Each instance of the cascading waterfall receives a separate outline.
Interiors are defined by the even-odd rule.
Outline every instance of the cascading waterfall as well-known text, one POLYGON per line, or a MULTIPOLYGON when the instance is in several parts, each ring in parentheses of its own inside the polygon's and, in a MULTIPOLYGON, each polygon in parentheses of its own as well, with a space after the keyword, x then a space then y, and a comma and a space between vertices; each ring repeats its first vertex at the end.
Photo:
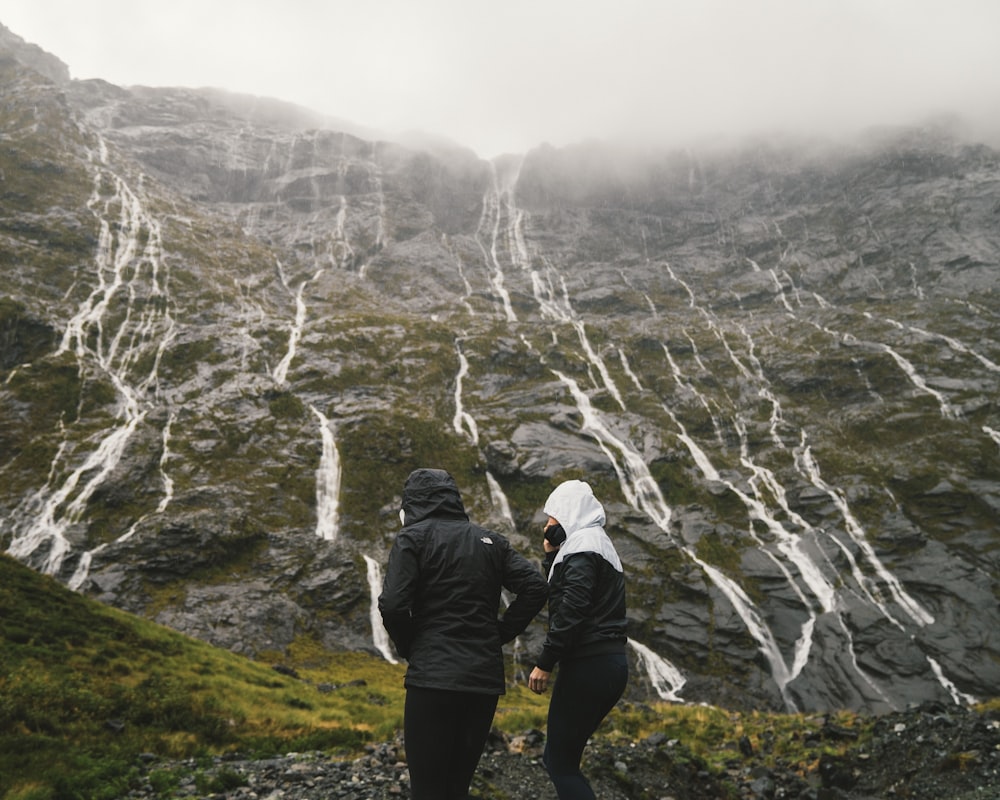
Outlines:
POLYGON ((635 653, 657 695, 664 701, 683 703, 683 699, 678 696, 686 681, 682 673, 668 661, 658 655, 648 647, 630 638, 628 643, 635 653))
POLYGON ((461 301, 470 317, 476 317, 477 313, 470 300, 473 294, 473 289, 466 274, 462 260, 455 251, 447 234, 442 232, 441 237, 442 245, 447 250, 454 260, 458 274, 463 284, 465 293, 461 301))
POLYGON ((383 581, 382 569, 379 563, 368 555, 363 555, 367 568, 367 577, 370 594, 370 621, 373 644, 385 660, 393 664, 398 664, 393 652, 390 639, 382 621, 380 612, 378 608, 378 599, 381 593, 383 581))
POLYGON ((589 399, 574 379, 556 370, 550 370, 569 389, 583 418, 582 430, 591 434, 608 458, 617 476, 623 492, 629 504, 652 519, 664 533, 668 533, 671 516, 671 511, 642 457, 635 449, 615 436, 592 405, 589 399))
MULTIPOLYGON (((807 616, 801 624, 801 633, 793 648, 792 665, 786 672, 789 681, 798 676, 807 664, 817 620, 813 602, 808 599, 786 565, 786 561, 794 567, 824 613, 836 613, 838 627, 843 634, 853 669, 865 686, 884 698, 881 691, 858 667, 854 652, 853 638, 843 619, 833 584, 824 577, 822 569, 807 553, 807 545, 802 537, 791 532, 769 512, 759 489, 765 487, 791 523, 814 538, 818 535, 807 522, 790 508, 784 488, 772 472, 754 463, 750 456, 745 422, 738 416, 732 421, 740 439, 740 462, 752 474, 748 482, 755 494, 752 498, 728 480, 723 481, 705 453, 694 442, 672 412, 664 406, 664 410, 681 432, 680 437, 707 479, 721 482, 741 500, 747 509, 751 522, 747 533, 782 574, 800 602, 807 616), (784 557, 779 559, 755 532, 752 520, 762 522, 773 539, 777 550, 784 557)), ((759 393, 772 404, 770 427, 772 439, 779 448, 784 446, 776 428, 782 417, 777 399, 765 388, 759 393)), ((701 393, 683 376, 665 344, 663 349, 675 378, 687 391, 697 396, 708 407, 701 393)), ((760 380, 764 380, 761 366, 750 347, 751 359, 760 380)), ((713 415, 713 424, 718 432, 718 423, 713 415)))
POLYGON ((385 245, 387 226, 387 213, 381 168, 378 162, 378 142, 372 142, 369 164, 369 173, 374 186, 377 200, 378 214, 375 241, 375 250, 381 250, 385 245))
POLYGON ((164 495, 157 507, 156 512, 163 513, 167 508, 173 498, 174 490, 174 482, 166 468, 170 457, 169 445, 172 426, 176 417, 176 412, 171 412, 162 434, 162 450, 159 462, 159 468, 164 490, 164 495))
MULTIPOLYGON (((722 479, 706 454, 687 433, 675 415, 664 405, 664 409, 680 431, 679 435, 707 480, 723 483, 744 502, 751 520, 762 522, 776 542, 777 553, 769 551, 751 527, 750 533, 762 550, 776 565, 800 600, 805 616, 792 652, 791 663, 786 662, 769 628, 743 589, 717 569, 701 560, 691 551, 686 551, 730 601, 754 638, 771 667, 772 675, 788 707, 796 707, 786 688, 807 664, 817 617, 813 604, 803 592, 785 562, 793 564, 823 613, 835 611, 849 649, 850 662, 858 669, 850 634, 839 612, 835 590, 816 563, 808 556, 800 538, 793 534, 770 513, 760 495, 750 496, 730 481, 722 479)), ((670 515, 656 512, 666 508, 665 503, 641 502, 628 473, 642 475, 645 465, 640 456, 613 435, 574 380, 553 369, 554 374, 569 388, 584 419, 583 430, 593 435, 611 462, 629 502, 661 523, 661 528, 666 533, 670 515)), ((668 266, 671 277, 687 290, 690 306, 699 312, 723 347, 729 359, 741 376, 757 385, 759 394, 772 406, 769 427, 772 440, 779 448, 785 448, 778 431, 783 421, 780 405, 766 385, 762 367, 754 352, 754 343, 746 328, 739 328, 748 346, 747 362, 737 356, 721 328, 708 311, 699 307, 693 291, 668 266)), ((737 423, 742 443, 741 464, 752 473, 751 485, 767 488, 792 520, 798 519, 800 529, 809 532, 811 528, 789 508, 782 488, 773 474, 752 462, 746 449, 745 429, 737 423)), ((569 298, 563 282, 563 297, 557 302, 549 281, 547 294, 536 291, 543 314, 565 322, 571 313, 569 298)), ((665 347, 663 348, 675 376, 696 398, 702 395, 683 376, 665 347)), ((906 606, 908 597, 887 570, 882 579, 893 581, 891 590, 897 602, 906 606)), ((865 579, 856 571, 858 586, 867 593, 869 601, 887 614, 886 607, 867 591, 865 579)), ((622 363, 627 375, 641 392, 641 384, 622 353, 622 363)), ((884 697, 868 676, 857 669, 862 683, 884 697)), ((909 611, 922 625, 928 622, 915 607, 910 604, 909 611)), ((545 290, 546 284, 537 280, 532 284, 545 290)), ((712 413, 713 422, 718 432, 718 422, 712 413)), ((585 349, 588 363, 594 363, 585 349)), ((786 309, 793 311, 786 298, 786 309)), ((869 547, 866 554, 874 557, 869 547)))
MULTIPOLYGON (((887 589, 894 602, 910 617, 913 622, 922 627, 934 623, 934 617, 922 607, 918 601, 907 593, 897 578, 891 574, 878 557, 868 540, 863 528, 854 516, 842 494, 824 481, 815 462, 803 430, 800 446, 796 451, 796 464, 813 485, 827 494, 842 514, 848 532, 854 544, 863 554, 868 562, 887 589)), ((883 605, 876 603, 897 626, 902 627, 901 623, 893 617, 883 605)))
MULTIPOLYGON (((898 580, 880 561, 868 541, 867 535, 851 511, 842 493, 824 481, 808 445, 806 431, 800 431, 800 446, 795 451, 795 467, 799 474, 829 497, 842 515, 847 533, 853 546, 860 552, 888 593, 893 602, 904 611, 914 625, 924 627, 933 624, 934 618, 916 599, 909 595, 898 580)), ((877 342, 870 346, 889 354, 918 390, 933 397, 940 404, 942 415, 947 418, 959 420, 960 415, 941 392, 931 388, 912 363, 888 344, 877 342)), ((830 537, 840 549, 848 562, 857 588, 872 606, 901 630, 906 630, 904 624, 892 614, 887 605, 871 590, 871 581, 862 571, 853 551, 831 533, 830 537)), ((953 337, 946 336, 884 318, 886 323, 897 329, 914 333, 929 339, 943 341, 956 352, 971 356, 992 372, 1000 370, 995 363, 953 337)), ((956 703, 970 702, 969 696, 963 695, 945 675, 937 661, 925 654, 934 676, 956 703)), ((857 339, 851 334, 837 332, 808 321, 829 335, 857 344, 857 339)), ((829 309, 835 307, 817 294, 812 293, 821 308, 829 309)), ((847 628, 841 618, 840 625, 853 655, 853 645, 847 628)), ((876 321, 875 315, 866 311, 861 313, 866 320, 876 321)), ((879 401, 866 377, 862 376, 871 393, 879 401)), ((857 672, 865 677, 851 656, 857 672)), ((794 283, 788 275, 789 283, 795 288, 794 283)), ((871 680, 867 679, 869 686, 875 687, 871 680)))
MULTIPOLYGON (((56 353, 73 352, 81 369, 95 368, 110 380, 118 398, 117 423, 101 436, 95 448, 81 458, 76 468, 62 462, 72 457, 68 429, 53 461, 46 484, 26 498, 13 513, 14 529, 8 553, 21 560, 34 559, 39 551, 46 550, 41 568, 47 574, 58 574, 72 547, 66 532, 82 518, 89 500, 119 463, 137 427, 144 422, 149 410, 140 399, 158 388, 158 370, 162 354, 177 334, 170 310, 169 273, 161 277, 160 226, 125 180, 106 168, 107 148, 101 139, 97 160, 91 155, 93 190, 87 205, 100 226, 94 260, 96 285, 69 321, 56 353), (150 365, 146 373, 135 377, 131 372, 145 359, 150 365), (114 188, 110 196, 101 195, 104 185, 114 188)), ((89 556, 81 566, 85 576, 90 560, 89 556)))
POLYGON ((1000 445, 1000 432, 988 426, 984 425, 982 428, 983 432, 987 434, 999 447, 1000 445))
MULTIPOLYGON (((162 438, 162 444, 163 448, 159 462, 159 466, 164 488, 164 495, 154 513, 161 514, 167 509, 173 497, 173 481, 166 469, 166 465, 169 459, 169 444, 171 427, 176 415, 172 412, 163 431, 162 438)), ((101 544, 97 548, 84 552, 81 556, 75 571, 67 585, 70 589, 77 590, 82 586, 88 577, 93 557, 107 548, 108 544, 101 544)), ((130 526, 129 530, 115 540, 115 544, 125 542, 133 536, 140 525, 149 515, 145 514, 130 526)))
POLYGON ((487 469, 486 476, 487 482, 490 493, 493 506, 500 512, 501 516, 509 526, 511 531, 516 530, 516 525, 510 507, 508 500, 499 483, 492 474, 487 469))
MULTIPOLYGON (((842 513, 850 539, 872 566, 896 604, 905 610, 913 622, 922 627, 933 622, 933 617, 905 592, 897 579, 879 562, 864 533, 851 513, 842 495, 819 478, 818 468, 804 444, 806 434, 802 430, 803 444, 796 452, 796 469, 815 486, 828 494, 842 513)), ((822 571, 799 546, 788 549, 790 533, 770 515, 760 495, 751 498, 729 481, 724 481, 725 485, 744 502, 752 519, 762 522, 778 543, 778 550, 796 566, 813 595, 819 599, 826 610, 839 608, 831 582, 822 577, 822 571)), ((772 441, 781 449, 785 448, 777 428, 783 422, 780 404, 767 387, 762 368, 754 352, 753 341, 745 327, 739 326, 747 342, 748 358, 754 369, 750 370, 735 354, 706 310, 701 309, 702 315, 723 344, 730 359, 741 375, 754 381, 759 396, 771 404, 772 412, 769 425, 772 441)), ((741 464, 752 471, 751 486, 765 486, 791 521, 816 539, 818 535, 797 515, 793 515, 776 476, 750 461, 746 444, 745 426, 737 420, 735 426, 741 437, 741 464)), ((828 537, 839 547, 849 562, 856 587, 867 602, 898 627, 904 629, 886 605, 871 590, 870 581, 863 573, 852 551, 831 533, 828 537)), ((808 618, 803 624, 789 676, 793 678, 805 666, 810 636, 817 618, 810 609, 808 618)), ((836 616, 854 670, 866 686, 884 699, 885 695, 859 667, 853 652, 853 639, 841 613, 837 609, 836 616)), ((708 462, 704 452, 691 452, 708 479, 719 480, 718 471, 704 472, 708 462)), ((893 355, 917 385, 924 383, 907 362, 897 354, 893 355)), ((697 307, 694 292, 671 271, 671 277, 687 289, 692 307, 697 307)), ((765 554, 771 555, 751 528, 751 535, 765 554)), ((695 443, 683 431, 681 438, 690 449, 695 443)), ((939 397, 946 415, 951 416, 943 395, 939 397)), ((802 597, 786 569, 782 570, 797 593, 802 597)), ((670 359, 672 370, 680 383, 680 372, 670 359)), ((794 319, 794 314, 786 299, 783 304, 794 319)), ((773 274, 778 293, 784 289, 773 274)), ((684 386, 690 391, 698 391, 687 381, 684 386)), ((756 272, 760 266, 750 262, 756 272)))
POLYGON ((328 541, 334 541, 339 531, 339 506, 341 471, 339 455, 336 445, 332 422, 321 412, 311 405, 311 410, 319 422, 322 444, 322 453, 316 476, 317 514, 316 536, 328 541))
MULTIPOLYGON (((276 384, 285 385, 289 367, 296 354, 298 341, 300 340, 305 323, 307 308, 302 296, 309 283, 318 279, 324 271, 320 269, 309 279, 303 280, 293 294, 296 307, 295 317, 290 327, 288 347, 285 354, 273 371, 273 377, 276 384)), ((282 265, 278 262, 278 271, 284 286, 291 294, 292 290, 283 272, 282 265)))
POLYGON ((484 194, 482 202, 482 211, 475 235, 475 239, 482 253, 489 277, 491 287, 500 299, 504 309, 505 317, 508 322, 517 322, 517 317, 512 306, 509 293, 504 285, 505 277, 499 258, 498 250, 501 234, 501 226, 505 210, 510 214, 510 207, 504 203, 510 197, 500 187, 495 165, 489 161, 492 174, 492 184, 484 194), (482 240, 487 235, 490 243, 488 249, 482 240))
MULTIPOLYGON (((814 637, 838 631, 844 669, 857 675, 855 681, 863 693, 890 701, 859 665, 845 613, 858 600, 872 606, 893 623, 901 626, 854 554, 858 550, 866 570, 871 566, 892 604, 905 610, 907 621, 922 627, 934 619, 904 591, 899 581, 880 564, 838 491, 821 482, 817 471, 809 474, 811 454, 802 445, 793 452, 784 440, 795 427, 786 423, 779 400, 769 385, 749 331, 737 322, 735 330, 723 325, 713 312, 700 304, 694 290, 666 263, 662 264, 670 279, 686 291, 688 305, 719 343, 742 386, 755 393, 770 411, 764 424, 774 447, 817 489, 828 492, 845 521, 849 546, 834 532, 816 530, 791 508, 778 476, 751 457, 746 421, 735 411, 731 420, 685 376, 665 345, 663 349, 680 390, 704 407, 712 423, 720 450, 727 451, 732 438, 724 426, 731 424, 740 439, 739 465, 747 472, 747 484, 723 476, 666 404, 662 409, 672 420, 681 441, 706 479, 724 486, 743 503, 749 520, 748 535, 798 600, 798 639, 788 645, 787 661, 763 615, 742 588, 720 570, 698 558, 692 549, 681 547, 731 603, 771 667, 772 675, 788 707, 796 708, 788 687, 809 663, 814 637), (845 585, 822 547, 827 540, 840 549, 851 565, 851 577, 845 585)), ((530 255, 523 227, 526 215, 515 206, 515 177, 509 169, 502 178, 494 167, 492 188, 486 192, 476 238, 492 276, 492 286, 507 308, 508 321, 516 322, 505 283, 505 263, 526 276, 542 319, 571 326, 579 344, 578 355, 595 387, 604 389, 625 413, 627 405, 600 353, 590 343, 583 320, 574 312, 565 280, 543 254, 530 255)), ((549 370, 566 386, 583 418, 582 431, 592 436, 611 464, 629 504, 648 517, 669 537, 671 513, 641 456, 592 405, 580 385, 563 370, 549 370)), ((788 317, 797 321, 804 297, 785 267, 764 267, 747 258, 750 268, 769 277, 777 302, 788 317)), ((936 397, 946 417, 958 418, 944 394, 933 389, 907 358, 886 343, 870 344, 890 356, 919 390, 936 397)), ((461 382, 469 370, 461 354, 453 429, 478 443, 479 431, 461 404, 461 382)), ((616 350, 623 373, 639 393, 646 393, 623 348, 616 350)), ((991 370, 992 362, 956 340, 936 336, 957 352, 972 356, 991 370)), ((712 374, 690 332, 683 330, 700 373, 712 374)), ((642 293, 655 319, 659 316, 649 294, 642 293)), ((821 308, 833 308, 820 295, 811 293, 821 308)), ((851 335, 820 328, 844 341, 851 335)), ((934 334, 913 328, 911 332, 931 338, 934 334)), ((623 281, 634 291, 638 291, 623 272, 623 281)), ((552 329, 553 345, 559 345, 558 332, 552 329)), ((991 428, 982 431, 999 443, 991 428)), ((723 399, 740 407, 727 393, 723 399)))
MULTIPOLYGON (((456 341, 455 345, 459 360, 459 371, 456 376, 454 393, 455 413, 453 417, 453 428, 458 435, 466 435, 472 445, 478 447, 479 443, 478 425, 473 417, 465 411, 462 392, 463 386, 463 380, 468 374, 469 366, 468 361, 461 349, 460 341, 456 341)), ((508 500, 499 483, 488 469, 486 471, 486 477, 493 507, 498 510, 504 520, 510 527, 511 531, 517 530, 508 500)))
POLYGON ((942 393, 930 387, 924 379, 917 371, 913 364, 888 345, 879 343, 878 348, 890 355, 911 381, 920 391, 933 397, 937 400, 941 408, 941 412, 944 417, 956 419, 960 416, 946 399, 942 393))
POLYGON ((940 682, 950 694, 955 704, 971 706, 979 702, 976 697, 960 691, 955 684, 946 677, 939 663, 931 657, 927 655, 927 659, 934 673, 940 682))
POLYGON ((468 374, 469 366, 468 361, 461 349, 460 344, 456 341, 456 349, 458 354, 460 367, 456 377, 454 394, 455 412, 453 419, 453 427, 456 433, 460 435, 467 434, 470 441, 474 446, 478 446, 479 441, 478 428, 477 424, 472 416, 464 410, 462 395, 464 377, 468 374))

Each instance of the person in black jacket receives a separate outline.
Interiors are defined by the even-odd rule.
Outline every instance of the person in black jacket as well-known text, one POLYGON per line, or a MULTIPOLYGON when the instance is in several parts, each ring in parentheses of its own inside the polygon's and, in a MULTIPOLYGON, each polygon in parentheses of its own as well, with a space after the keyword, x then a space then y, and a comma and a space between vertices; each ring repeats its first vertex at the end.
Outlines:
POLYGON ((453 476, 440 469, 417 469, 410 474, 403 488, 402 527, 391 549, 378 605, 386 628, 399 654, 409 662, 405 677, 404 740, 413 800, 465 800, 490 730, 500 694, 506 693, 502 646, 523 631, 545 603, 547 587, 536 566, 515 551, 505 538, 470 522, 453 476), (502 588, 517 595, 498 619, 502 588))
POLYGON ((549 588, 549 628, 537 661, 529 677, 529 688, 538 694, 545 691, 555 664, 560 665, 549 706, 546 743, 542 758, 560 800, 591 800, 596 796, 579 768, 586 742, 621 697, 628 680, 625 583, 621 560, 603 527, 606 520, 604 509, 586 482, 573 480, 560 484, 545 502, 544 511, 549 516, 543 541, 549 588))

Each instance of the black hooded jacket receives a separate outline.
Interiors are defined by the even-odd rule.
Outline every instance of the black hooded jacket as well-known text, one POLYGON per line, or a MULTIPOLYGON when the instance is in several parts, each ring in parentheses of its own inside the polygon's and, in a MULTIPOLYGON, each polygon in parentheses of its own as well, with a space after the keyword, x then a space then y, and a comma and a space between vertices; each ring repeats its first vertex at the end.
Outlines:
POLYGON ((501 646, 521 633, 544 605, 548 588, 537 567, 515 551, 504 537, 469 522, 455 479, 446 471, 420 468, 409 475, 403 490, 404 525, 391 548, 378 606, 384 623, 398 653, 408 661, 405 686, 490 694, 504 694, 505 680, 501 646), (517 596, 498 619, 502 588, 517 596))

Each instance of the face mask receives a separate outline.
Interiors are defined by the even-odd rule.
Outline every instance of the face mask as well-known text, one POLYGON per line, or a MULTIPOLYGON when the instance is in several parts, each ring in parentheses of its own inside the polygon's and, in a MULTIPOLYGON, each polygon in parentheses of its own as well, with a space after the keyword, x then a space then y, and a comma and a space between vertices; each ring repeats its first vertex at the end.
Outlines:
POLYGON ((544 532, 544 538, 551 544, 556 547, 558 547, 566 540, 566 534, 562 525, 557 523, 546 528, 544 532))

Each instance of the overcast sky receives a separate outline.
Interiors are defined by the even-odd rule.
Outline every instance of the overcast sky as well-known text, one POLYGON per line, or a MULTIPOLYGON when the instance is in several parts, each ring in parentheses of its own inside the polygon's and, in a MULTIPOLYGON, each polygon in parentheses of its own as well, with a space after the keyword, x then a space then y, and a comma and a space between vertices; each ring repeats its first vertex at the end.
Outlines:
POLYGON ((282 99, 391 133, 415 128, 447 136, 488 158, 506 151, 522 152, 545 141, 558 146, 589 138, 654 137, 674 144, 709 135, 774 130, 841 131, 869 125, 917 122, 931 114, 959 112, 974 121, 1000 119, 1000 0, 156 0, 3 0, 0 21, 18 35, 60 57, 75 78, 102 78, 118 85, 209 86, 282 99))

